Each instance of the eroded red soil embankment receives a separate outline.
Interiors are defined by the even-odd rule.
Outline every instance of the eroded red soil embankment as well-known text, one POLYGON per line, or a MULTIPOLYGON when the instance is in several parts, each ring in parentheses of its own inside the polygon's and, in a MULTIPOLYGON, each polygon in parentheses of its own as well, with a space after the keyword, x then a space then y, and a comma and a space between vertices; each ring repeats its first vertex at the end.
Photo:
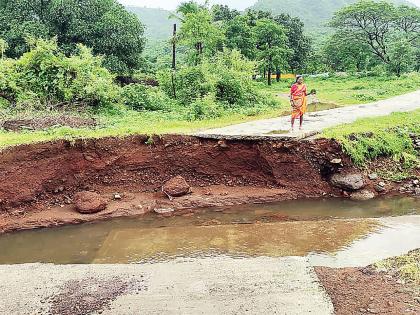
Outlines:
MULTIPOLYGON (((244 198, 244 202, 253 202, 248 195, 246 187, 252 188, 255 201, 263 202, 265 198, 258 198, 255 188, 270 190, 280 189, 284 192, 290 192, 289 196, 284 193, 276 197, 271 193, 267 200, 306 197, 318 197, 333 192, 327 181, 329 174, 336 171, 330 161, 337 158, 341 158, 345 166, 351 167, 348 159, 343 154, 338 143, 330 140, 320 140, 295 142, 275 141, 222 141, 183 136, 172 136, 154 137, 152 142, 145 136, 135 136, 122 139, 111 138, 82 140, 71 143, 67 141, 21 146, 7 149, 0 153, 0 213, 5 213, 19 208, 21 214, 30 211, 40 211, 49 207, 69 205, 75 192, 86 190, 93 190, 100 193, 118 192, 135 193, 153 193, 159 191, 164 182, 174 176, 182 175, 197 192, 204 187, 224 186, 228 189, 241 188, 240 193, 236 192, 236 199, 244 198)), ((189 199, 191 206, 196 205, 189 199)), ((217 205, 217 200, 210 204, 217 205)))

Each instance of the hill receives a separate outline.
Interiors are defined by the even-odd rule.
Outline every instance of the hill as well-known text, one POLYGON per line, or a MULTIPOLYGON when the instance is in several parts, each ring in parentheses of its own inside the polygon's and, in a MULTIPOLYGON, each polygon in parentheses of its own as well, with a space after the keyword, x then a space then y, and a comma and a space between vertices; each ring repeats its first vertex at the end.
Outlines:
MULTIPOLYGON (((290 15, 299 17, 304 22, 307 29, 317 29, 321 27, 332 17, 335 12, 345 6, 355 2, 358 0, 316 0, 318 1, 310 0, 258 0, 256 4, 250 8, 257 10, 269 11, 275 14, 286 13, 290 14, 290 15)), ((404 0, 394 0, 393 2, 401 4, 402 3, 412 5, 414 5, 404 0)))
POLYGON ((172 26, 175 21, 168 18, 172 12, 162 9, 149 8, 143 7, 127 6, 126 9, 131 12, 137 15, 140 20, 145 26, 145 35, 149 42, 149 44, 160 41, 167 40, 171 37, 172 33, 172 26))

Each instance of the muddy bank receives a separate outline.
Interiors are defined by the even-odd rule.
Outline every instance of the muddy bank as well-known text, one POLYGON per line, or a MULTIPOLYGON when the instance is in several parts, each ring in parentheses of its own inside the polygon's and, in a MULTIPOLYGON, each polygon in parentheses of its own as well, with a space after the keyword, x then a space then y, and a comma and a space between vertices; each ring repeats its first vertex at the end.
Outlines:
POLYGON ((413 290, 396 279, 392 275, 385 272, 376 272, 372 267, 360 268, 349 268, 335 269, 323 267, 317 267, 315 270, 323 286, 333 302, 335 314, 339 315, 388 314, 420 314, 420 303, 413 290))
POLYGON ((227 140, 203 139, 195 137, 169 135, 161 137, 134 136, 122 139, 112 138, 80 140, 73 143, 66 141, 22 146, 6 149, 0 153, 0 232, 29 228, 68 224, 122 216, 139 215, 156 209, 162 212, 191 208, 217 206, 225 206, 248 203, 260 203, 302 198, 315 198, 325 196, 340 196, 342 191, 331 186, 329 182, 331 175, 337 172, 353 172, 351 161, 342 153, 340 145, 335 141, 323 139, 307 141, 257 140, 227 140), (73 195, 81 191, 95 191, 111 202, 106 211, 91 215, 80 215, 73 210, 73 195), (190 195, 170 200, 161 192, 162 184, 179 174, 192 186, 190 195))
POLYGON ((212 185, 245 186, 291 189, 296 190, 300 196, 318 196, 332 191, 325 179, 331 172, 330 160, 340 158, 346 161, 338 144, 328 140, 321 140, 309 142, 237 141, 221 141, 191 137, 171 136, 149 138, 144 136, 137 136, 124 139, 109 138, 96 140, 81 140, 74 143, 63 141, 52 143, 20 146, 2 151, 0 157, 0 210, 4 211, 8 209, 40 201, 62 203, 76 191, 85 190, 95 190, 100 192, 107 188, 119 190, 152 192, 157 191, 165 181, 177 175, 181 175, 193 186, 200 187, 212 185))

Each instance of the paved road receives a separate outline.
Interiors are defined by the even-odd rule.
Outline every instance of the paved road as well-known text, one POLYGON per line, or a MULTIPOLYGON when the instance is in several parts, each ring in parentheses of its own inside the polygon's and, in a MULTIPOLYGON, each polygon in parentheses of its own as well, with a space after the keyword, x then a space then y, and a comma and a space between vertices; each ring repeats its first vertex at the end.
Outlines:
POLYGON ((3 279, 0 283, 1 296, 0 305, 0 314, 18 315, 23 314, 105 314, 137 315, 142 314, 280 314, 292 315, 309 314, 326 315, 334 313, 332 303, 318 283, 313 269, 305 258, 267 258, 269 257, 235 259, 224 256, 213 258, 178 259, 170 262, 140 265, 72 265, 68 266, 33 264, 17 266, 0 266, 0 273, 3 279))
POLYGON ((356 119, 370 117, 385 116, 395 112, 405 112, 414 110, 420 108, 420 89, 418 91, 369 104, 357 105, 310 113, 306 115, 304 131, 297 131, 294 133, 289 133, 290 125, 290 119, 288 116, 271 119, 255 121, 205 131, 197 134, 198 136, 208 138, 257 138, 261 137, 290 138, 305 138, 311 136, 320 132, 324 129, 342 124, 354 122, 356 119))

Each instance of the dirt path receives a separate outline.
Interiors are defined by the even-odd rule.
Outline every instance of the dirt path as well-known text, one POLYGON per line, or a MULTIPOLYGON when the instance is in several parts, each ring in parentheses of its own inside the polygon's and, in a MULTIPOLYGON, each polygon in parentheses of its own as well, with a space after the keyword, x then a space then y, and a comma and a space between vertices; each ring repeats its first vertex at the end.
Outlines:
POLYGON ((420 90, 414 92, 374 103, 344 107, 311 113, 307 114, 304 130, 300 132, 290 133, 290 119, 288 116, 239 124, 217 129, 213 129, 198 133, 198 136, 206 138, 239 138, 250 137, 301 138, 305 138, 318 133, 327 128, 346 123, 350 123, 360 118, 384 116, 391 114, 393 112, 405 112, 414 110, 420 108, 420 90))

